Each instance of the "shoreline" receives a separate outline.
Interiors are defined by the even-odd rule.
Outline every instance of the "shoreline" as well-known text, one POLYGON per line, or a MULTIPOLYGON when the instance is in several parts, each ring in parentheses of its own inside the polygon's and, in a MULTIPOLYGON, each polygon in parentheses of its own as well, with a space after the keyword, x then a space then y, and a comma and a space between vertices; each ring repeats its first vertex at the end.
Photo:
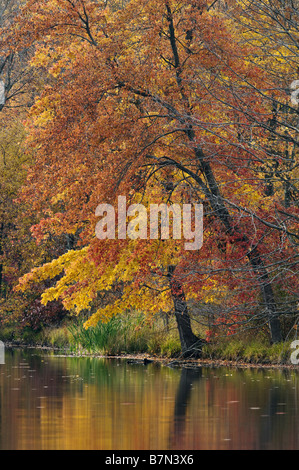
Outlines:
POLYGON ((38 345, 4 342, 5 348, 10 349, 19 349, 28 350, 33 349, 43 351, 49 351, 56 352, 58 357, 89 358, 94 358, 116 360, 123 360, 130 361, 129 364, 143 364, 145 359, 152 363, 173 368, 190 368, 195 369, 205 367, 218 368, 222 367, 247 369, 251 368, 258 369, 285 369, 299 371, 299 365, 288 363, 247 362, 241 359, 237 360, 217 359, 210 359, 204 358, 200 359, 166 358, 165 357, 139 353, 131 354, 107 355, 95 353, 81 352, 71 352, 70 350, 52 346, 38 345))

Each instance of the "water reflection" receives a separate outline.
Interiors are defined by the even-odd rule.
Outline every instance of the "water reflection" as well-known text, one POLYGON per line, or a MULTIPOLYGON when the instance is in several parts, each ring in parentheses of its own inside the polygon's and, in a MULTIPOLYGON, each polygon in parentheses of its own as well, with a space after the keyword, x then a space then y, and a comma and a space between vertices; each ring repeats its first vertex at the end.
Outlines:
POLYGON ((173 431, 170 436, 170 443, 169 448, 172 449, 187 448, 184 444, 184 439, 183 439, 186 434, 187 420, 187 412, 190 400, 192 389, 195 383, 199 381, 202 375, 202 368, 194 369, 183 368, 181 372, 181 376, 177 390, 176 395, 174 411, 174 420, 173 431))
POLYGON ((61 357, 33 351, 11 351, 7 350, 4 365, 0 365, 0 449, 62 449, 136 450, 199 449, 297 449, 299 444, 298 372, 289 370, 255 370, 220 368, 174 369, 154 364, 147 365, 129 364, 121 360, 61 357))

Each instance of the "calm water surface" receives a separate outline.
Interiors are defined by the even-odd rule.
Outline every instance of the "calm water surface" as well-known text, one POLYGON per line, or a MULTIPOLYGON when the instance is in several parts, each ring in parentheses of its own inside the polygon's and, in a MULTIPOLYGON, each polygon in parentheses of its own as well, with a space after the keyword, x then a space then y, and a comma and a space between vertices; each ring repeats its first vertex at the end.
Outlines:
POLYGON ((7 450, 158 450, 241 449, 299 449, 299 372, 292 370, 233 369, 225 368, 180 369, 151 364, 147 366, 127 364, 125 360, 65 357, 33 351, 6 350, 5 365, 0 365, 0 450, 7 450))

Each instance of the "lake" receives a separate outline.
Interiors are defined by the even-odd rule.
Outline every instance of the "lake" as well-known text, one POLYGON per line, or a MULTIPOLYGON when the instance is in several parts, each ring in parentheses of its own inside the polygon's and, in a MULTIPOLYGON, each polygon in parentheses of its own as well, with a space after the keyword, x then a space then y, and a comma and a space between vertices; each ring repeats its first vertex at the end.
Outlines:
POLYGON ((118 359, 65 357, 55 353, 32 350, 16 350, 6 349, 5 354, 5 364, 0 366, 0 450, 216 450, 236 449, 249 450, 299 449, 299 375, 297 370, 257 369, 213 367, 191 368, 173 368, 154 363, 148 365, 130 364, 124 359, 118 359))

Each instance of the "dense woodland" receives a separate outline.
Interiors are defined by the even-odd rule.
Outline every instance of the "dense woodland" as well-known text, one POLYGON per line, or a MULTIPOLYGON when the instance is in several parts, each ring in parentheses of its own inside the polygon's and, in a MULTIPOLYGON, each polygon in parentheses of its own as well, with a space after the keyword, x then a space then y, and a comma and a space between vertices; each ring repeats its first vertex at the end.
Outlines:
POLYGON ((299 17, 297 0, 37 0, 0 0, 0 81, 5 85, 0 109, 0 328, 12 327, 14 331, 37 331, 45 325, 60 325, 83 317, 86 330, 137 311, 151 324, 175 322, 183 355, 200 356, 204 344, 241 334, 251 336, 263 334, 269 343, 280 343, 294 337, 299 317, 298 303, 299 187, 298 133, 299 113, 299 17), (184 240, 143 239, 99 240, 95 234, 97 205, 107 202, 116 208, 119 195, 126 196, 128 204, 204 204, 204 241, 201 250, 185 251, 184 240))

